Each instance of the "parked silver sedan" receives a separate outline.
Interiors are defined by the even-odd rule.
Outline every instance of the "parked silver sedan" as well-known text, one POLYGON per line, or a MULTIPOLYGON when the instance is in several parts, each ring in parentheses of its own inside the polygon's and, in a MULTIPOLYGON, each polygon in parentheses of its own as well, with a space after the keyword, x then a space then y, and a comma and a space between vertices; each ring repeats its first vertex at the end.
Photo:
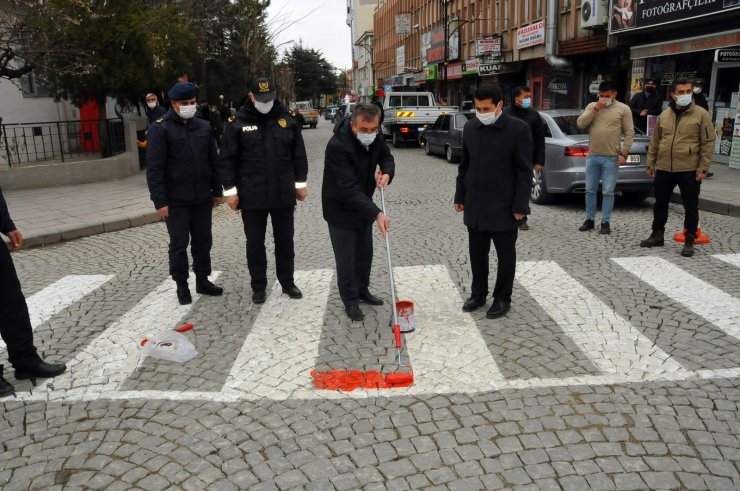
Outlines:
MULTIPOLYGON (((543 172, 534 172, 531 202, 538 204, 546 204, 552 202, 556 194, 585 193, 586 157, 588 153, 588 135, 578 128, 576 122, 582 111, 575 109, 562 109, 558 110, 540 111, 541 115, 546 124, 546 160, 543 172)), ((636 201, 640 201, 648 197, 653 188, 653 180, 646 174, 646 155, 649 138, 636 129, 635 138, 625 165, 620 167, 615 191, 621 192, 624 197, 636 201)))

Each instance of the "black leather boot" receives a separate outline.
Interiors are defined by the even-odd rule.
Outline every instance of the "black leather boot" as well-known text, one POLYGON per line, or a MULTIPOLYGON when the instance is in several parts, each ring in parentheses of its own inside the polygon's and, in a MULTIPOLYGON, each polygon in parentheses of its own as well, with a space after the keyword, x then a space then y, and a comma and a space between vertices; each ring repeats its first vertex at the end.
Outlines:
POLYGON ((680 254, 684 257, 692 257, 694 254, 694 247, 695 235, 690 234, 686 233, 685 236, 685 240, 683 248, 680 254))
POLYGON ((649 238, 640 242, 640 246, 649 248, 652 247, 664 246, 664 233, 665 229, 655 229, 652 233, 649 238))
POLYGON ((14 387, 3 377, 3 372, 4 366, 0 364, 0 397, 4 397, 10 395, 15 395, 14 387))
POLYGON ((177 282, 177 296, 178 300, 181 305, 192 304, 192 299, 188 284, 187 282, 177 282))
POLYGON ((219 287, 211 282, 206 276, 198 277, 196 279, 196 292, 200 294, 212 296, 220 296, 223 292, 223 288, 219 287))

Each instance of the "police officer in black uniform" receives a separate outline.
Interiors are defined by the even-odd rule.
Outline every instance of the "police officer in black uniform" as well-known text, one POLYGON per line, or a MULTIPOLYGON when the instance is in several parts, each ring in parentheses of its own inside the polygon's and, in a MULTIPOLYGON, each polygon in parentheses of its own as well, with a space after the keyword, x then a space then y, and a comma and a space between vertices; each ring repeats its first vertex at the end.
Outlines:
MULTIPOLYGON (((7 346, 9 361, 15 370, 15 378, 19 380, 30 379, 35 383, 35 378, 46 378, 58 376, 66 370, 66 364, 50 364, 43 361, 38 354, 33 342, 33 332, 28 309, 14 265, 13 261, 6 245, 0 240, 0 335, 7 346)), ((11 219, 1 190, 0 191, 0 232, 6 235, 10 240, 10 246, 14 249, 19 249, 24 241, 22 235, 11 219)), ((14 393, 14 387, 2 377, 2 372, 4 367, 0 364, 0 398, 14 393)))
POLYGON ((219 170, 224 189, 225 200, 232 210, 240 209, 247 241, 246 252, 254 303, 263 303, 266 299, 267 275, 267 260, 265 246, 265 238, 268 214, 271 219, 275 244, 276 274, 283 291, 294 299, 302 298, 302 291, 294 284, 294 212, 297 200, 304 201, 308 193, 306 183, 308 168, 307 157, 300 126, 276 98, 272 80, 262 77, 251 82, 248 98, 231 123, 225 127, 222 142, 222 148, 219 158, 219 170))
POLYGON ((208 121, 193 117, 197 109, 195 85, 188 82, 181 82, 174 85, 168 93, 172 106, 168 113, 153 124, 149 129, 147 151, 147 179, 151 197, 158 215, 165 218, 170 239, 169 248, 170 273, 177 286, 177 296, 180 304, 190 304, 192 300, 187 281, 189 274, 187 251, 188 244, 192 239, 193 270, 196 276, 196 293, 208 295, 221 295, 223 290, 209 281, 208 277, 211 273, 210 251, 212 246, 212 206, 220 203, 221 190, 215 169, 217 158, 216 144, 208 121))

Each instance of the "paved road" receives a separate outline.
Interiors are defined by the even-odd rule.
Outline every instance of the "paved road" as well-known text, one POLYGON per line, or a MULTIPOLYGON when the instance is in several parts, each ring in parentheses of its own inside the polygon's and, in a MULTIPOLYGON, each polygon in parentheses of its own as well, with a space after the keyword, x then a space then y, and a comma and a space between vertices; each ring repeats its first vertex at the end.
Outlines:
MULTIPOLYGON (((415 300, 418 331, 405 337, 403 360, 412 364, 416 382, 409 388, 327 391, 312 387, 312 370, 395 370, 388 307, 365 307, 366 321, 352 324, 346 319, 336 290, 332 254, 319 203, 323 148, 331 133, 327 121, 316 130, 304 130, 310 157, 310 200, 297 206, 297 282, 307 295, 297 302, 275 291, 262 306, 251 304, 240 218, 223 207, 216 211, 213 261, 216 279, 227 290, 222 298, 197 298, 192 306, 178 306, 167 272, 165 226, 157 223, 22 252, 14 256, 30 305, 40 347, 48 358, 69 363, 68 374, 35 387, 13 379, 19 395, 0 400, 0 486, 7 490, 36 488, 145 489, 500 489, 739 489, 738 401, 740 397, 740 218, 702 213, 701 220, 713 239, 691 259, 681 258, 675 242, 655 251, 635 247, 650 232, 650 206, 617 203, 610 237, 576 231, 582 221, 581 200, 565 200, 553 207, 534 207, 529 231, 520 233, 518 279, 511 313, 504 319, 486 320, 485 309, 470 316, 459 311, 470 282, 465 231, 451 204, 456 167, 413 148, 396 149, 397 177, 387 194, 400 295, 415 300), (188 335, 200 354, 185 365, 140 358, 138 341, 145 336, 187 322, 196 326, 188 335)), ((388 300, 384 243, 377 237, 372 289, 388 300)), ((673 206, 668 229, 679 230, 683 213, 673 206)))

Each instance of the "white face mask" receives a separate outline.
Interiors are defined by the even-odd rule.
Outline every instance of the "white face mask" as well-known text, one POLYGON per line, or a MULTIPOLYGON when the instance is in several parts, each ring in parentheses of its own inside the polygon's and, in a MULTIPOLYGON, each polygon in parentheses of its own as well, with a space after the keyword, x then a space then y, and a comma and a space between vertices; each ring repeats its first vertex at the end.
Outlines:
POLYGON ((358 132, 357 137, 361 144, 365 146, 370 146, 375 140, 377 136, 377 133, 359 133, 358 132))
POLYGON ((497 111, 487 112, 489 113, 483 113, 476 111, 476 116, 482 124, 487 126, 493 124, 498 118, 500 114, 497 114, 497 111))
POLYGON ((158 105, 157 102, 147 102, 147 106, 151 109, 153 109, 158 105))
POLYGON ((700 94, 702 92, 702 88, 700 87, 693 87, 692 91, 693 91, 694 94, 700 94))
POLYGON ((197 110, 197 106, 193 104, 194 105, 180 106, 179 107, 178 113, 182 119, 192 119, 195 115, 197 110))
POLYGON ((679 106, 684 107, 689 105, 692 101, 692 95, 690 94, 684 94, 680 95, 676 95, 676 104, 679 106))
POLYGON ((264 103, 255 100, 254 103, 256 109, 262 114, 268 114, 272 109, 274 105, 274 100, 264 103))
POLYGON ((600 98, 600 100, 604 100, 605 102, 605 106, 607 107, 611 106, 612 102, 612 99, 610 98, 602 97, 604 98, 600 98))

